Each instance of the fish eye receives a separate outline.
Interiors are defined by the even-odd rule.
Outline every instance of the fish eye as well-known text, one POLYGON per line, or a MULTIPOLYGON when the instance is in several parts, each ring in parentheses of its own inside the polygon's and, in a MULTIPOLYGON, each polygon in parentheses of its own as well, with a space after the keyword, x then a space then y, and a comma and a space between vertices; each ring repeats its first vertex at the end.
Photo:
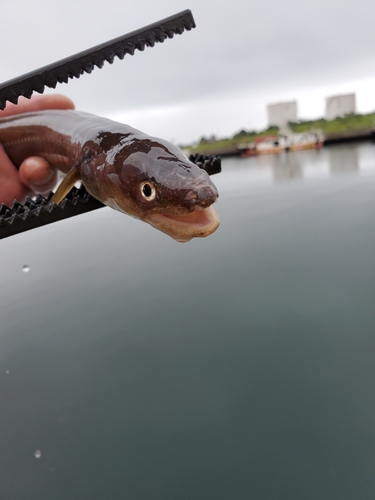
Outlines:
POLYGON ((146 181, 141 184, 141 193, 144 198, 148 201, 152 201, 155 197, 156 193, 156 189, 155 188, 150 182, 146 181))

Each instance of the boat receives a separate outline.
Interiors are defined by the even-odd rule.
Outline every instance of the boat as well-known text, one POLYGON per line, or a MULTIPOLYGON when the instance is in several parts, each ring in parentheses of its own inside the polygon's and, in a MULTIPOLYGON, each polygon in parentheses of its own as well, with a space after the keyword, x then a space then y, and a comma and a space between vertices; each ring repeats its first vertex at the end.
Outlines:
POLYGON ((263 136, 256 138, 255 142, 247 145, 247 148, 243 150, 240 156, 243 157, 267 154, 272 154, 290 151, 295 151, 307 149, 317 149, 323 147, 324 139, 323 133, 319 130, 313 130, 301 133, 296 133, 285 127, 277 136, 263 136))

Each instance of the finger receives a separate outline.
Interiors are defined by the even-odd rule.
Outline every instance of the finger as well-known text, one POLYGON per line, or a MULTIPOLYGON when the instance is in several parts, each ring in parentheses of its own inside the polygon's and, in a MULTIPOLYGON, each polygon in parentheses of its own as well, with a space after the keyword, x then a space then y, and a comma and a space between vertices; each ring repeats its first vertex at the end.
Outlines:
POLYGON ((7 102, 5 109, 0 111, 0 118, 17 114, 28 112, 52 109, 74 109, 74 104, 72 100, 65 96, 59 94, 41 95, 35 94, 29 100, 24 97, 20 97, 17 104, 7 102))
POLYGON ((34 192, 44 194, 48 193, 57 183, 57 171, 51 167, 51 166, 44 158, 38 157, 29 157, 22 162, 19 169, 19 176, 22 182, 34 192))
POLYGON ((3 203, 9 206, 12 205, 14 200, 20 201, 22 204, 30 191, 28 187, 21 182, 17 169, 6 154, 0 144, 0 204, 3 203))

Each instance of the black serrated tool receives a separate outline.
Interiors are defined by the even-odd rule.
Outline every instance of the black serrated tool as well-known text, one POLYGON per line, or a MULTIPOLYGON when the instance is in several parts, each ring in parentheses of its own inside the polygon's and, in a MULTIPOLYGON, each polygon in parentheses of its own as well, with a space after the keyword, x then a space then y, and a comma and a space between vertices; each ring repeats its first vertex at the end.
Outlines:
POLYGON ((73 188, 60 204, 51 203, 50 200, 54 194, 52 190, 46 198, 39 194, 35 199, 27 198, 25 203, 14 202, 12 207, 10 208, 3 204, 0 208, 0 239, 1 239, 33 229, 84 213, 104 207, 105 205, 91 196, 83 185, 79 188, 73 188))
POLYGON ((200 168, 206 171, 209 175, 213 175, 221 172, 221 157, 217 156, 208 155, 197 153, 189 155, 189 160, 194 163, 200 168))
POLYGON ((111 64, 116 56, 123 59, 126 54, 133 55, 136 49, 142 51, 147 46, 153 47, 158 42, 162 42, 167 38, 171 38, 176 34, 181 34, 186 30, 190 30, 196 26, 190 9, 179 13, 118 38, 109 41, 64 59, 8 81, 0 85, 0 109, 4 109, 7 100, 16 104, 20 95, 30 98, 34 91, 43 93, 45 87, 55 88, 58 83, 67 83, 70 78, 79 78, 82 73, 91 73, 95 66, 101 68, 107 60, 111 64))

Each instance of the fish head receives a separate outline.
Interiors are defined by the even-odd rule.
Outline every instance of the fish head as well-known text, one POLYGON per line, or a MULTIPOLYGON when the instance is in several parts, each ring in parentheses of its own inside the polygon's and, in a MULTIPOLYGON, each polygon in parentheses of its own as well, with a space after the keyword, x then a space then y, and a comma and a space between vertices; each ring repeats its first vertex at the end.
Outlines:
POLYGON ((195 237, 205 237, 213 233, 218 227, 220 223, 218 213, 213 205, 218 197, 218 191, 207 173, 196 165, 188 160, 179 149, 169 142, 152 138, 133 139, 131 144, 126 143, 115 152, 111 151, 112 157, 111 161, 106 161, 107 171, 102 173, 106 176, 104 183, 107 188, 103 202, 111 207, 141 220, 181 242, 186 242, 195 237))

